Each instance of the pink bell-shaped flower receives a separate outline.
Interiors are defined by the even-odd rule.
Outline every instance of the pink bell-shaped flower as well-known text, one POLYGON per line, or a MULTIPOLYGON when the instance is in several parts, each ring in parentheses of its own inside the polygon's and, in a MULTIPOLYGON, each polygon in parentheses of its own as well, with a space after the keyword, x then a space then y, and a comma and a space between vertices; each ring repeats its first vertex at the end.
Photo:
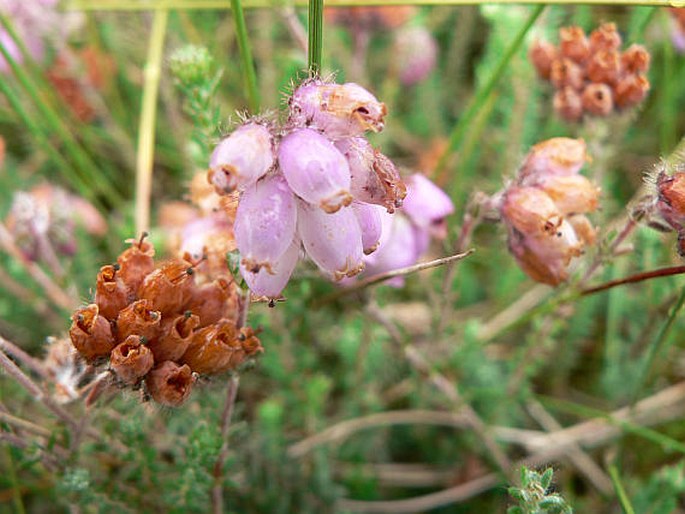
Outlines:
POLYGON ((237 246, 242 256, 241 265, 254 274, 264 267, 268 273, 273 273, 275 264, 292 243, 295 234, 297 214, 295 199, 285 179, 279 174, 270 174, 249 187, 243 192, 237 209, 234 228, 237 246))
POLYGON ((384 126, 384 118, 387 113, 386 105, 379 101, 366 89, 354 83, 339 84, 325 83, 318 80, 303 83, 295 90, 289 104, 290 109, 289 120, 292 125, 299 127, 310 127, 322 132, 327 138, 336 139, 363 135, 367 131, 380 132, 384 126))
POLYGON ((381 208, 375 205, 353 201, 352 208, 358 220, 361 231, 363 250, 364 254, 368 255, 372 253, 378 248, 382 231, 381 212, 381 208))
POLYGON ((402 210, 416 226, 428 231, 433 237, 444 239, 447 235, 447 228, 445 218, 454 212, 454 206, 449 196, 425 176, 421 174, 414 174, 406 180, 408 191, 407 195, 402 206, 402 210))
POLYGON ((210 162, 210 169, 208 178, 219 194, 226 194, 238 189, 243 189, 254 183, 265 174, 274 164, 273 142, 271 133, 266 126, 252 122, 248 122, 240 127, 218 144, 211 155, 210 162))
MULTIPOLYGON (((420 255, 420 248, 417 248, 417 234, 416 229, 405 215, 398 213, 392 216, 386 213, 382 213, 382 235, 378 250, 365 258, 366 266, 365 275, 373 275, 410 266, 416 263, 420 255)), ((395 277, 384 282, 395 287, 402 287, 404 283, 404 277, 395 277)))
POLYGON ((280 143, 278 154, 279 165, 289 185, 293 192, 308 202, 321 208, 327 213, 333 213, 352 202, 352 196, 350 192, 350 173, 348 164, 344 157, 330 141, 314 130, 308 129, 298 129, 287 135, 280 143))
POLYGON ((362 259, 363 253, 361 228, 353 209, 342 209, 332 214, 328 214, 314 206, 298 200, 298 233, 309 257, 325 272, 337 281, 345 277, 354 276, 363 270, 364 266, 362 259))
POLYGON ((240 269, 241 274, 250 289, 255 295, 268 298, 273 300, 280 297, 293 272, 298 260, 300 252, 300 243, 299 239, 295 239, 277 261, 272 264, 270 273, 264 266, 256 272, 248 271, 241 261, 240 269))

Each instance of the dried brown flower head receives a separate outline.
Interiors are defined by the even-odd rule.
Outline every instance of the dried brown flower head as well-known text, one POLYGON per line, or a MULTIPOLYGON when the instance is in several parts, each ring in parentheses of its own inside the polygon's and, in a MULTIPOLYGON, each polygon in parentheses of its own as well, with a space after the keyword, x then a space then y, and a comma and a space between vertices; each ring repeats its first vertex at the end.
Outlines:
POLYGON ((145 376, 145 384, 148 392, 153 399, 160 404, 172 407, 177 407, 183 404, 190 394, 195 379, 189 366, 185 365, 180 365, 171 361, 165 361, 154 368, 145 376))
POLYGON ((118 276, 119 264, 116 265, 108 265, 101 267, 96 280, 96 285, 95 302, 98 306, 101 314, 109 320, 115 320, 120 310, 126 307, 130 300, 130 290, 118 276))
POLYGON ((72 342, 78 351, 86 360, 90 361, 96 358, 109 355, 116 343, 112 333, 109 321, 99 314, 99 309, 96 304, 92 304, 79 309, 72 315, 72 324, 69 332, 72 342))
POLYGON ((598 116, 606 116, 614 109, 613 93, 611 89, 608 85, 600 83, 591 83, 584 89, 582 96, 582 104, 585 111, 598 116))
POLYGON ((145 338, 137 335, 131 335, 126 338, 126 340, 118 345, 112 350, 110 360, 110 367, 115 373, 118 379, 125 384, 132 385, 141 380, 152 368, 154 364, 154 360, 152 352, 145 344, 145 338))

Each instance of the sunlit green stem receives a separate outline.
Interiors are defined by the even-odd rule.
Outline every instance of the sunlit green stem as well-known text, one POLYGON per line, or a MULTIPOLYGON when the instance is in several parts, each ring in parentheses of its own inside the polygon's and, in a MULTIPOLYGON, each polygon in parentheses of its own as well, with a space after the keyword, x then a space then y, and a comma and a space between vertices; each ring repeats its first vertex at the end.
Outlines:
POLYGON ((253 114, 258 113, 260 101, 255 69, 251 48, 249 42, 241 0, 231 0, 231 7, 235 26, 238 45, 241 58, 246 90, 250 108, 253 114))
POLYGON ((320 73, 322 64, 323 32, 323 0, 309 0, 309 31, 308 54, 308 62, 309 70, 314 73, 320 73))
POLYGON ((168 17, 168 11, 164 9, 158 9, 154 14, 147 58, 144 70, 144 84, 138 138, 136 169, 136 194, 135 219, 136 233, 140 234, 149 229, 150 215, 150 209, 155 133, 155 125, 163 49, 168 17))

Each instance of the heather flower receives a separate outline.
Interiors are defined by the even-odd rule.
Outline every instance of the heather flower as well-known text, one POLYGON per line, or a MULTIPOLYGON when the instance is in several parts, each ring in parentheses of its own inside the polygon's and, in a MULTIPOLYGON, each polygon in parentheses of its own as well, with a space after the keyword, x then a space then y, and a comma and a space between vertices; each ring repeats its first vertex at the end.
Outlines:
POLYGON ((209 180, 219 194, 226 194, 238 189, 243 189, 254 183, 265 174, 273 166, 275 158, 273 151, 273 139, 271 133, 267 127, 258 123, 250 122, 241 126, 218 144, 211 155, 210 162, 209 180))
POLYGON ((144 338, 138 335, 131 335, 123 342, 118 345, 112 350, 110 360, 110 366, 119 380, 125 384, 132 385, 141 380, 152 368, 154 364, 154 360, 152 352, 144 343, 144 338))
POLYGON ((542 177, 537 186, 551 199, 562 214, 566 215, 589 212, 596 210, 599 202, 599 188, 592 184, 589 179, 581 175, 570 175, 564 176, 553 175, 542 177))
POLYGON ((621 63, 624 70, 628 73, 634 73, 634 74, 647 72, 650 66, 651 56, 644 46, 638 44, 634 44, 627 48, 621 56, 621 63))
POLYGON ((587 58, 590 52, 589 43, 587 38, 582 28, 575 26, 564 27, 559 30, 559 43, 560 51, 563 57, 570 59, 581 64, 587 58))
POLYGON ((145 377, 145 383, 147 391, 154 400, 160 404, 172 407, 180 406, 189 397, 195 378, 189 366, 185 365, 180 365, 171 361, 165 361, 153 368, 145 377))
POLYGON ((583 100, 576 90, 571 87, 565 87, 556 92, 553 99, 553 106, 556 113, 561 117, 567 121, 574 122, 580 120, 583 114, 583 100))
POLYGON ((189 346, 182 358, 183 362, 188 365, 194 372, 202 374, 215 374, 235 369, 249 357, 263 350, 259 341, 249 329, 237 330, 234 324, 220 323, 201 329, 194 333, 189 346))
POLYGON ((445 218, 454 212, 454 206, 449 196, 425 176, 417 173, 410 176, 407 180, 408 193, 402 206, 402 210, 411 220, 414 225, 427 231, 436 238, 443 239, 447 234, 447 228, 445 218))
POLYGON ((190 263, 182 259, 175 259, 165 263, 159 268, 149 273, 145 278, 138 291, 139 298, 149 300, 149 308, 165 315, 182 310, 192 293, 194 285, 193 275, 194 271, 190 263))
POLYGON ((605 84, 599 83, 590 83, 584 90, 582 94, 582 104, 584 109, 591 114, 599 116, 607 116, 614 108, 613 96, 611 88, 605 84))
POLYGON ((356 200, 361 202, 382 205, 391 213, 397 208, 401 206, 406 194, 406 187, 392 161, 375 149, 371 145, 364 137, 342 139, 334 144, 347 160, 350 172, 350 187, 352 195, 356 200))
POLYGON ((337 281, 345 277, 351 277, 362 271, 364 267, 362 259, 363 251, 361 230, 353 209, 344 209, 332 214, 328 214, 317 208, 302 201, 298 201, 298 221, 297 230, 306 251, 310 258, 325 272, 337 281))
POLYGON ((117 259, 117 264, 119 265, 118 276, 125 285, 133 292, 137 292, 140 286, 147 275, 153 271, 154 267, 154 259, 155 251, 153 245, 143 237, 139 240, 131 240, 131 246, 119 255, 117 259))
POLYGON ((621 62, 621 57, 618 51, 614 50, 600 50, 592 55, 587 65, 586 70, 587 76, 591 82, 613 85, 617 82, 622 73, 621 62))
POLYGON ((347 162, 343 156, 328 139, 311 129, 298 129, 287 135, 281 142, 278 152, 278 163, 292 191, 309 203, 316 205, 328 213, 333 213, 350 204, 352 200, 350 192, 350 171, 347 162))
POLYGON ((674 230, 681 231, 685 228, 685 172, 677 171, 670 175, 662 171, 656 178, 656 186, 657 192, 656 203, 657 211, 661 216, 674 230))
POLYGON ((438 47, 434 38, 428 29, 422 26, 413 26, 401 29, 395 33, 394 54, 394 59, 399 69, 399 81, 405 86, 411 86, 425 80, 435 68, 438 54, 438 47))
POLYGON ((199 322, 198 326, 201 327, 216 323, 222 319, 231 319, 237 311, 238 293, 234 282, 222 277, 219 277, 213 281, 197 287, 193 290, 190 298, 185 307, 187 312, 191 312, 198 317, 199 322))
POLYGON ((100 268, 96 281, 95 303, 98 305, 101 315, 110 320, 115 320, 120 310, 128 305, 131 293, 124 283, 118 276, 119 265, 107 265, 100 268))
POLYGON ((557 50, 555 46, 545 41, 540 40, 536 40, 530 48, 529 53, 529 57, 535 68, 538 74, 542 79, 549 80, 551 75, 552 64, 557 58, 557 50))
POLYGON ((153 309, 153 303, 149 300, 145 299, 141 299, 131 303, 125 308, 121 310, 116 320, 117 334, 118 341, 124 341, 131 335, 136 335, 151 340, 158 336, 161 330, 161 321, 162 317, 160 312, 153 309))
MULTIPOLYGON (((416 229, 408 218, 400 213, 391 216, 386 213, 381 213, 382 225, 382 234, 378 249, 372 254, 365 257, 364 261, 366 266, 365 275, 374 275, 393 270, 407 267, 415 264, 424 249, 418 239, 418 234, 416 229)), ((405 281, 404 277, 393 277, 384 283, 394 287, 402 287, 405 281)))
POLYGON ((622 43, 622 39, 618 31, 615 23, 603 23, 590 34, 589 40, 591 51, 595 52, 601 50, 614 50, 619 49, 622 43))
POLYGON ((615 102, 618 107, 624 108, 639 104, 645 99, 650 88, 650 84, 646 77, 639 75, 628 75, 619 81, 615 89, 615 102))
POLYGON ((72 316, 72 323, 69 333, 72 343, 77 350, 86 360, 91 361, 99 357, 107 356, 116 344, 109 321, 99 314, 99 307, 95 304, 90 305, 77 310, 72 316))
POLYGON ((589 158, 587 154, 587 147, 584 139, 576 139, 559 137, 550 139, 534 145, 526 157, 519 173, 520 180, 524 184, 536 181, 540 175, 570 175, 577 174, 589 158))
POLYGON ((374 252, 379 246, 382 229, 381 212, 380 208, 371 204, 367 204, 359 202, 353 202, 352 208, 357 218, 361 231, 363 254, 368 255, 374 252))
MULTIPOLYGON (((289 247, 295 234, 297 215, 295 199, 285 179, 279 174, 274 174, 264 178, 246 189, 241 197, 235 220, 235 238, 242 257, 241 264, 248 270, 256 274, 263 266, 268 272, 272 272, 273 265, 289 247)), ((323 164, 317 173, 322 176, 328 174, 323 164)))
POLYGON ((583 70, 579 65, 570 59, 562 58, 554 60, 551 67, 550 78, 553 85, 558 88, 569 87, 576 89, 581 89, 583 82, 583 70))
POLYGON ((309 127, 319 131, 329 138, 333 139, 360 136, 368 131, 379 132, 384 128, 384 118, 387 113, 386 105, 381 103, 368 91, 355 83, 337 84, 326 83, 318 80, 314 80, 304 83, 295 90, 289 102, 289 122, 296 127, 309 127))
POLYGON ((169 360, 176 361, 182 357, 189 345, 194 332, 200 326, 200 318, 189 310, 175 317, 168 317, 163 319, 160 330, 160 335, 147 343, 154 356, 155 361, 160 362, 169 360))
POLYGON ((276 263, 272 266, 271 273, 264 268, 262 268, 256 273, 249 271, 241 264, 240 271, 245 281, 250 289, 256 296, 266 298, 270 300, 278 299, 290 278, 297 263, 300 253, 301 242, 297 237, 276 263))

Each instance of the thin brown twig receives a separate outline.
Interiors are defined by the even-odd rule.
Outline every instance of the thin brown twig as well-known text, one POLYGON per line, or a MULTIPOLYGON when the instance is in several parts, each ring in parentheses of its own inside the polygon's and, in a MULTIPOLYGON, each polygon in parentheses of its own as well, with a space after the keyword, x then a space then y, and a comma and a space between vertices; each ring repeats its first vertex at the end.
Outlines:
POLYGON ((404 276, 417 272, 437 267, 462 260, 475 252, 475 249, 469 249, 468 251, 426 262, 419 263, 408 267, 396 269, 371 276, 359 281, 348 287, 336 291, 321 298, 317 303, 319 305, 329 303, 339 298, 373 285, 390 279, 395 277, 404 276))
POLYGON ((685 273, 685 266, 673 266, 645 272, 642 272, 626 277, 609 281, 594 287, 583 289, 580 294, 585 296, 604 291, 622 285, 641 282, 655 278, 665 277, 677 275, 685 273))
POLYGON ((3 338, 0 338, 0 349, 20 361, 44 379, 49 377, 48 373, 42 363, 38 360, 31 356, 22 349, 13 343, 3 338))
POLYGON ((221 418, 221 430, 222 446, 213 470, 214 482, 212 493, 213 510, 214 514, 223 514, 223 467, 229 453, 228 436, 231 420, 235 405, 239 384, 239 375, 235 374, 230 379, 228 384, 225 403, 221 418))
POLYGON ((23 267, 26 271, 43 289, 50 300, 56 305, 68 311, 72 310, 78 305, 78 301, 65 294, 39 266, 33 262, 26 259, 17 245, 13 237, 2 222, 0 222, 0 246, 23 267))

